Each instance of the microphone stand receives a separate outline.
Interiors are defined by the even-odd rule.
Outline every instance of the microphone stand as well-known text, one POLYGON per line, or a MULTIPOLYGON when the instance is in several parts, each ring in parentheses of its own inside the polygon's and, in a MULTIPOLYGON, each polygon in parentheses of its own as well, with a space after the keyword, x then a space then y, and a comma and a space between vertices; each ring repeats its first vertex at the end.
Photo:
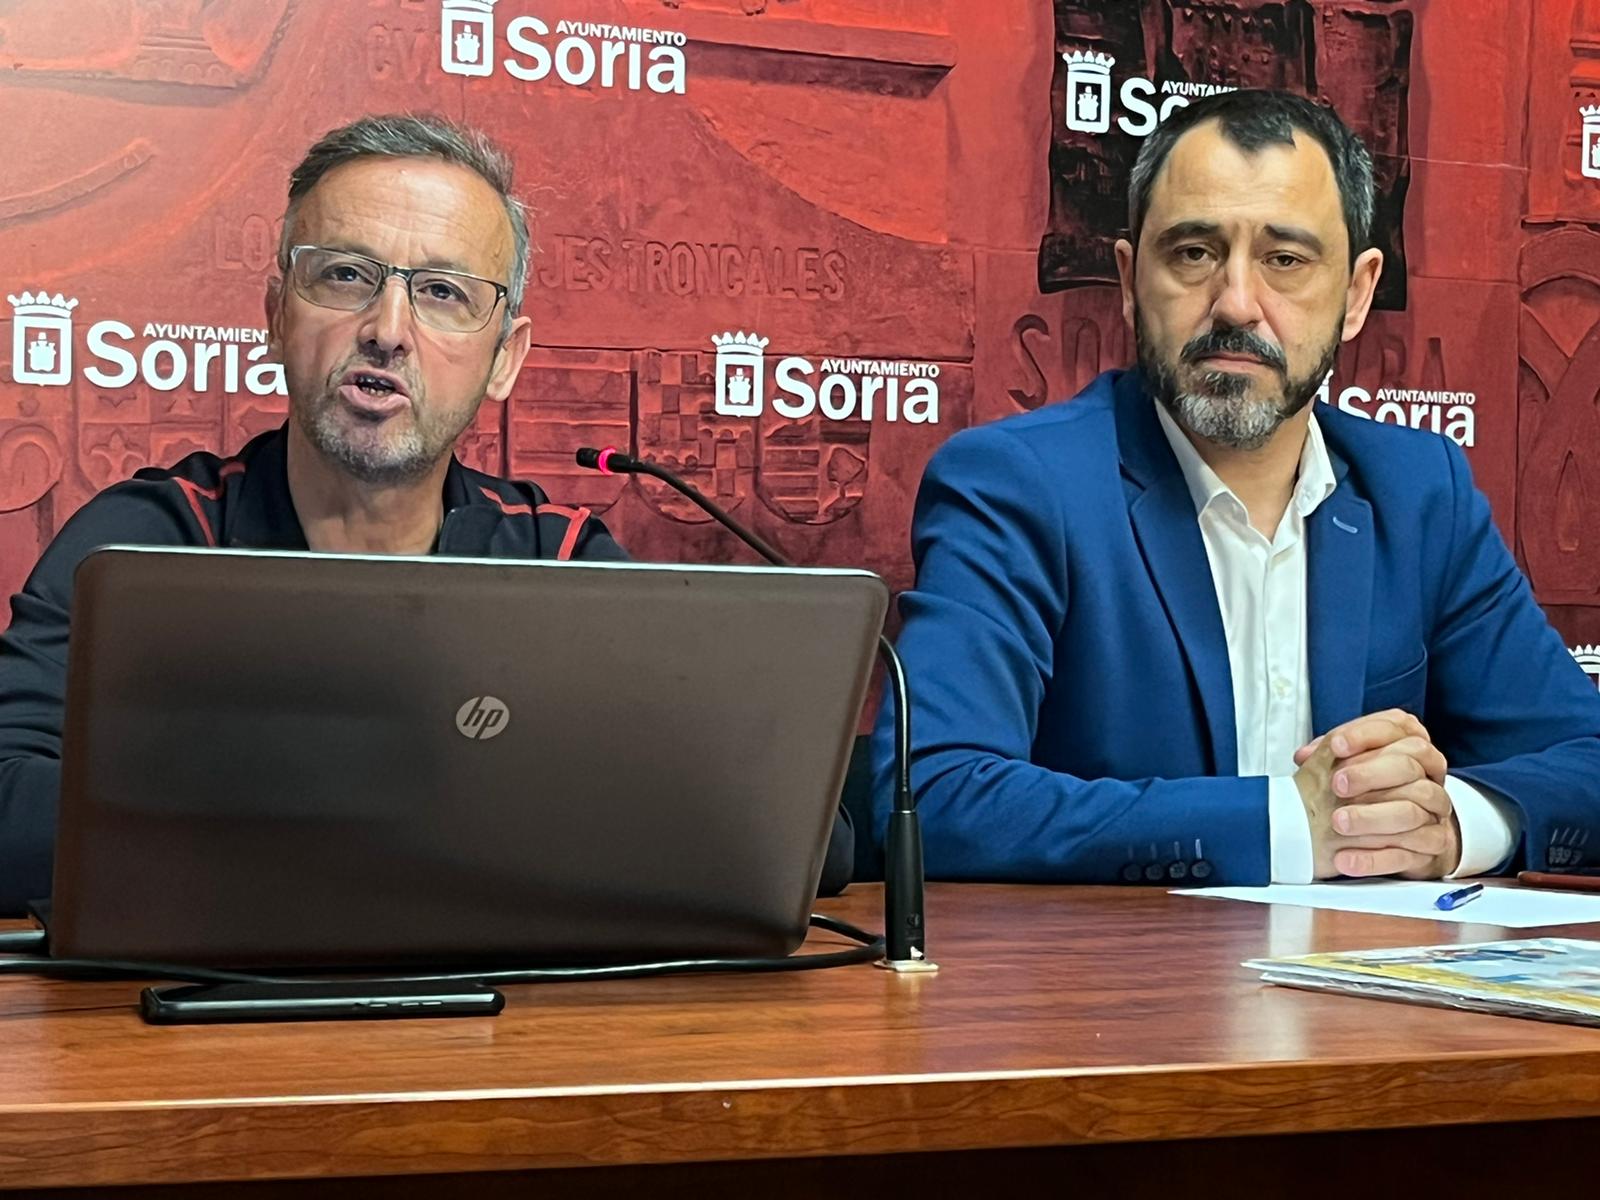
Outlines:
MULTIPOLYGON (((909 766, 911 753, 909 692, 903 664, 892 643, 880 633, 877 650, 884 663, 895 706, 895 765, 893 803, 887 834, 884 889, 886 956, 875 965, 902 973, 933 972, 939 968, 926 957, 924 907, 924 872, 920 826, 910 783, 909 766)), ((577 465, 606 474, 646 475, 665 483, 714 518, 770 564, 781 567, 795 567, 793 562, 674 472, 609 447, 601 450, 586 447, 575 452, 577 465)))

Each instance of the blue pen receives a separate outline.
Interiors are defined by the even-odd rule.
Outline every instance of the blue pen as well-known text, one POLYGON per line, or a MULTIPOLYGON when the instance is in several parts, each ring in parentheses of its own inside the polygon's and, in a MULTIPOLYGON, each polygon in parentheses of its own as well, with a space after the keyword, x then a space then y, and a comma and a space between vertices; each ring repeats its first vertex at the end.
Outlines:
POLYGON ((1475 884, 1443 894, 1436 899, 1435 906, 1439 910, 1450 911, 1460 907, 1478 896, 1483 890, 1483 884, 1475 884))

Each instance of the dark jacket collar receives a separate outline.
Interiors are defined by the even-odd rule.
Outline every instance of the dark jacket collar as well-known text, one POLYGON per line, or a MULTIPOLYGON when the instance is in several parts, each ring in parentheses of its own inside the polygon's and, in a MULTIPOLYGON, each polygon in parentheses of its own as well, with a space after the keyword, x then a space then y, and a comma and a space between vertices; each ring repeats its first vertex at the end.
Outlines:
POLYGON ((287 429, 285 425, 260 435, 247 444, 239 456, 246 469, 241 479, 236 503, 229 506, 226 544, 233 548, 305 550, 307 545, 288 487, 286 467, 287 429))

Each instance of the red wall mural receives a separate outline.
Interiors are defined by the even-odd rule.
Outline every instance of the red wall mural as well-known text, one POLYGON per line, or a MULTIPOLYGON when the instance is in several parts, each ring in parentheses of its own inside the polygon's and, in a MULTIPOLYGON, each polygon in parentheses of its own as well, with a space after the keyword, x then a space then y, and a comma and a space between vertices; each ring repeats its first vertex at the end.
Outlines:
POLYGON ((956 429, 1062 398, 1128 355, 1107 253, 1123 222, 1122 184, 1139 140, 1170 107, 1219 87, 1281 84, 1333 101, 1376 151, 1387 274, 1369 330, 1341 357, 1324 399, 1375 420, 1429 427, 1462 443, 1539 598, 1587 667, 1600 668, 1600 0, 144 0, 7 0, 0 12, 0 488, 0 594, 15 592, 53 532, 98 488, 198 448, 232 450, 285 414, 260 333, 288 170, 317 134, 365 112, 429 109, 479 125, 513 150, 535 224, 534 351, 508 404, 486 406, 460 449, 473 465, 541 481, 557 499, 594 507, 638 556, 725 562, 744 552, 654 482, 583 475, 570 461, 576 445, 613 442, 673 464, 801 562, 864 564, 907 586, 909 510, 925 460, 956 429))

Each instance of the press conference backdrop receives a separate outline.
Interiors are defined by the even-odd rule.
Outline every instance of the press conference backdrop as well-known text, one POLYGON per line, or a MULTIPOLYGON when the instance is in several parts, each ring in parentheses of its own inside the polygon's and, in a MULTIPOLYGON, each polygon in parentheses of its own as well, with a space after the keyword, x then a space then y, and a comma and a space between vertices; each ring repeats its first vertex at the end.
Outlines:
POLYGON ((261 294, 273 269, 287 172, 316 135, 366 112, 431 109, 481 126, 513 150, 522 192, 534 210, 533 351, 508 403, 486 405, 459 450, 473 466, 540 481, 559 499, 598 511, 638 556, 718 561, 743 553, 695 509, 651 481, 580 474, 570 458, 577 445, 613 443, 677 468, 800 562, 864 564, 908 585, 908 513, 925 460, 954 431, 1070 396, 1100 370, 1128 360, 1109 249, 1122 224, 1125 175, 1139 141, 1172 108, 1222 87, 1280 85, 1333 101, 1375 149, 1387 270, 1368 330, 1343 356, 1321 399, 1369 420, 1432 429, 1461 443, 1543 605, 1589 671, 1600 670, 1600 0, 497 0, 6 0, 0 8, 0 467, 0 593, 17 589, 46 541, 100 487, 201 448, 229 451, 285 416, 281 374, 265 358, 261 294))

